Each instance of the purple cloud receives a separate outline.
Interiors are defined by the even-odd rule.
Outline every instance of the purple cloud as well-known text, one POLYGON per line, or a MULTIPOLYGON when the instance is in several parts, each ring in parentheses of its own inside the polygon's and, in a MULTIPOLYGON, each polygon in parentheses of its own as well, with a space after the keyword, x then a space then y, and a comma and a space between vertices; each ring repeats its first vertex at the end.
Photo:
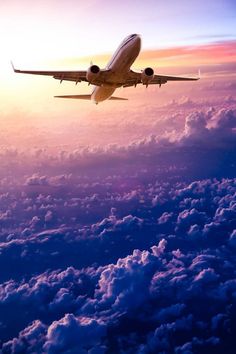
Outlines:
POLYGON ((204 352, 227 353, 233 346, 232 333, 236 330, 235 233, 236 228, 235 131, 235 109, 205 109, 200 113, 189 100, 184 100, 179 106, 193 106, 178 127, 162 137, 154 135, 139 140, 126 146, 114 145, 101 148, 92 147, 70 151, 60 151, 54 155, 46 151, 35 151, 26 162, 25 154, 17 150, 5 151, 0 157, 2 163, 0 191, 0 267, 4 270, 1 274, 0 297, 1 349, 3 353, 26 352, 72 352, 91 353, 119 352, 134 353, 167 352, 179 353, 204 352))

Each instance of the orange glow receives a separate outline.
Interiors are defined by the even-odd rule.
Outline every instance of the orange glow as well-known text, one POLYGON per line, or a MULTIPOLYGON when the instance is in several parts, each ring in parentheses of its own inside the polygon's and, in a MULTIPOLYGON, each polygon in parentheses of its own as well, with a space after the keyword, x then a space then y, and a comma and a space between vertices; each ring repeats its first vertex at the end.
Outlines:
POLYGON ((236 41, 231 41, 233 42, 228 42, 212 44, 197 46, 188 46, 148 51, 141 53, 140 60, 147 61, 154 60, 158 60, 158 65, 165 66, 174 66, 185 65, 187 66, 196 65, 215 64, 233 62, 236 60, 236 41))
MULTIPOLYGON (((142 51, 134 64, 134 68, 143 68, 147 66, 151 66, 155 68, 161 67, 166 68, 170 67, 172 68, 181 66, 184 67, 199 67, 207 65, 215 65, 219 64, 232 63, 236 61, 236 41, 230 41, 226 42, 194 46, 187 46, 150 50, 142 51)), ((73 68, 81 66, 84 68, 88 67, 91 60, 95 63, 103 67, 106 65, 112 54, 103 54, 101 55, 95 55, 79 58, 62 58, 51 62, 51 64, 56 65, 73 67, 73 68)))
MULTIPOLYGON (((9 62, 5 62, 1 68, 1 72, 0 92, 1 96, 0 109, 3 114, 11 114, 13 111, 16 116, 18 111, 23 112, 29 112, 39 117, 45 116, 45 112, 51 116, 55 116, 59 113, 62 116, 66 111, 66 114, 75 114, 78 109, 78 102, 58 101, 55 102, 54 95, 86 93, 90 93, 91 88, 84 84, 76 86, 69 82, 64 82, 61 86, 58 81, 48 77, 42 77, 27 75, 20 75, 14 74, 9 62)), ((208 67, 202 71, 205 73, 209 66, 214 67, 216 72, 219 65, 230 64, 236 62, 236 41, 230 41, 219 43, 206 45, 186 47, 187 46, 173 48, 144 51, 141 52, 139 57, 134 64, 134 69, 140 69, 149 66, 156 68, 156 71, 163 74, 196 74, 198 68, 208 67)), ((31 62, 30 66, 21 62, 14 63, 22 69, 28 68, 37 69, 71 69, 82 68, 86 69, 90 64, 90 60, 102 67, 104 67, 112 54, 104 54, 78 58, 64 58, 55 56, 55 60, 51 61, 47 61, 47 66, 31 62)), ((121 95, 126 95, 137 101, 135 98, 140 91, 142 94, 142 88, 137 88, 135 92, 133 89, 124 89, 121 95)), ((79 102, 80 112, 88 112, 93 111, 94 106, 88 102, 79 102)), ((106 106, 113 107, 111 101, 98 108, 105 110, 106 106)), ((167 89, 172 89, 170 84, 167 89)))

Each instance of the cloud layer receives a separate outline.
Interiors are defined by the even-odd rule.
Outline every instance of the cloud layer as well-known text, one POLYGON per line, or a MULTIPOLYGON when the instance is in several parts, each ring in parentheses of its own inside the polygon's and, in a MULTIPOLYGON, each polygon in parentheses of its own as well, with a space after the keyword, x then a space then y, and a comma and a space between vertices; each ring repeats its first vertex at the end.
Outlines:
POLYGON ((1 269, 0 306, 1 349, 3 353, 114 353, 231 353, 234 342, 232 334, 236 328, 236 284, 235 280, 236 216, 235 142, 236 112, 232 105, 228 108, 208 107, 200 111, 190 100, 181 100, 178 104, 186 113, 184 121, 161 136, 152 135, 127 145, 110 145, 103 148, 94 146, 70 151, 60 149, 56 154, 48 150, 36 149, 28 152, 17 149, 2 149, 0 156, 1 163, 0 202, 1 269))

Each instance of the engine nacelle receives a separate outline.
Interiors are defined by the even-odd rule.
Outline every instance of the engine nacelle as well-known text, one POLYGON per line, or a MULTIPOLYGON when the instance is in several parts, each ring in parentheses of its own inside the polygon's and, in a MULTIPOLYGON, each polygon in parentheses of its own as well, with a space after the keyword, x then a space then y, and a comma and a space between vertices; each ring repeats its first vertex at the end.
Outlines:
POLYGON ((145 84, 147 87, 150 82, 154 77, 154 70, 152 68, 148 67, 144 69, 141 74, 141 80, 144 86, 145 84))
POLYGON ((100 68, 96 65, 91 65, 87 71, 86 78, 87 79, 89 83, 93 83, 98 77, 100 72, 100 68))

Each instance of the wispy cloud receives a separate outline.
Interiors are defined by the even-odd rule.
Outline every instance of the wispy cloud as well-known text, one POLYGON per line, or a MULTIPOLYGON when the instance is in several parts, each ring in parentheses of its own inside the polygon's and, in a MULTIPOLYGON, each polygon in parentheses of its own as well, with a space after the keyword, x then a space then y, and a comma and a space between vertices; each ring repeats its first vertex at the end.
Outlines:
MULTIPOLYGON (((226 41, 219 41, 214 43, 210 43, 202 45, 173 47, 160 49, 147 50, 141 51, 139 58, 137 60, 135 65, 152 65, 161 67, 170 66, 184 66, 214 64, 219 64, 231 62, 236 62, 236 40, 228 40, 226 41)), ((100 64, 105 66, 111 55, 111 54, 104 54, 91 56, 80 58, 62 58, 54 61, 53 64, 78 66, 80 63, 89 65, 91 59, 100 64)))

